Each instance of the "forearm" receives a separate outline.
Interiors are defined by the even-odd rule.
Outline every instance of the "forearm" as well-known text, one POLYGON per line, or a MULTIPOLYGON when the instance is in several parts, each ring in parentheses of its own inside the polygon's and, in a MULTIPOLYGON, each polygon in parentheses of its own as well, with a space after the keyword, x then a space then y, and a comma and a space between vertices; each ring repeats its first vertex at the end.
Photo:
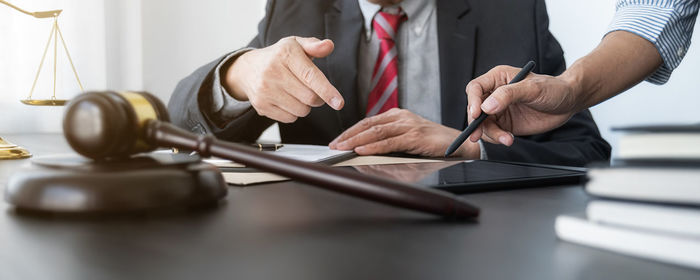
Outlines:
POLYGON ((600 103, 614 96, 639 83, 661 66, 662 60, 658 51, 652 43, 634 34, 624 31, 614 31, 605 36, 597 48, 587 55, 577 61, 559 77, 565 80, 573 88, 571 101, 574 111, 580 111, 600 103))

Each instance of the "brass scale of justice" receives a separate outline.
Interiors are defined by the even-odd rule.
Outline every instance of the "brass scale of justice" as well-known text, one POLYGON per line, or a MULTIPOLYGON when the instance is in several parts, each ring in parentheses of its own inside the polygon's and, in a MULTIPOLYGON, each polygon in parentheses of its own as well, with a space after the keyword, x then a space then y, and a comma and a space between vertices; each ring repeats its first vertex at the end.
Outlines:
MULTIPOLYGON (((0 4, 3 4, 23 13, 39 19, 53 18, 53 25, 47 42, 34 80, 31 89, 27 98, 20 101, 24 104, 32 106, 64 106, 68 100, 56 98, 56 81, 58 46, 59 37, 81 92, 84 90, 70 55, 61 31, 58 24, 58 17, 63 10, 53 10, 47 11, 29 12, 11 4, 4 0, 0 0, 0 4), (53 94, 50 99, 33 99, 33 94, 43 65, 48 51, 53 42, 53 94)), ((18 159, 31 157, 31 154, 27 150, 19 146, 6 141, 0 137, 0 160, 7 159, 18 159)))

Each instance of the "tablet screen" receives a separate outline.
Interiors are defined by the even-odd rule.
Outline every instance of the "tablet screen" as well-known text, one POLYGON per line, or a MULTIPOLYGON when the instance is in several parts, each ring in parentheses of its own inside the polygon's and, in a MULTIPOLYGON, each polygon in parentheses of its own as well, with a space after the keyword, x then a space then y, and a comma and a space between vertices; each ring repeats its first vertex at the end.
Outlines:
POLYGON ((352 167, 360 172, 390 178, 408 183, 441 189, 456 193, 467 193, 531 187, 542 187, 547 186, 580 184, 585 177, 585 168, 550 166, 544 165, 474 160, 476 161, 454 161, 427 163, 358 166, 352 167))

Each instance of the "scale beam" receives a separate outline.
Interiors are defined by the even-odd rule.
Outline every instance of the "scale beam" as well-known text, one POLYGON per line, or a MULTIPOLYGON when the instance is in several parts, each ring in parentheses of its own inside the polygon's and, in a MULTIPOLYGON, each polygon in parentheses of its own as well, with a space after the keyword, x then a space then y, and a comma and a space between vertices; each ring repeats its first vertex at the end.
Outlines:
POLYGON ((30 12, 20 8, 4 0, 0 0, 0 3, 8 6, 18 11, 36 18, 53 18, 53 25, 45 48, 41 58, 37 72, 27 99, 21 101, 24 105, 41 106, 62 106, 66 104, 67 100, 56 98, 56 83, 58 47, 58 42, 60 37, 61 44, 69 61, 79 87, 82 92, 84 89, 80 80, 60 29, 58 23, 58 16, 61 14, 62 10, 55 10, 30 12), (33 94, 47 54, 50 45, 53 45, 53 93, 50 99, 33 99, 33 94))
MULTIPOLYGON (((53 22, 52 29, 38 68, 35 79, 27 99, 21 101, 23 104, 35 106, 62 106, 66 104, 66 100, 56 98, 56 61, 58 53, 57 49, 59 39, 69 61, 76 79, 82 92, 83 88, 76 70, 62 34, 58 25, 58 17, 62 12, 62 10, 55 10, 31 12, 20 8, 4 0, 0 0, 0 4, 3 4, 20 12, 38 19, 53 18, 53 22), (54 62, 53 67, 53 94, 51 98, 43 100, 39 99, 33 99, 32 96, 47 53, 52 42, 53 46, 54 62)), ((0 160, 11 159, 19 159, 31 157, 31 153, 25 149, 19 146, 6 141, 0 137, 0 160)))

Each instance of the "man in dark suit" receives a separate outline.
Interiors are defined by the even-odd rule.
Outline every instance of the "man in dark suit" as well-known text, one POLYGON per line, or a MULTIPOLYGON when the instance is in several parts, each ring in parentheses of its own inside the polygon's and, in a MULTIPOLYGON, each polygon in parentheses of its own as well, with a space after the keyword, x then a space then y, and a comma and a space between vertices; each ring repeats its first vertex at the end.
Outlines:
MULTIPOLYGON (((451 142, 465 126, 467 113, 466 85, 473 78, 500 64, 523 64, 532 58, 537 64, 536 73, 554 75, 562 72, 566 67, 561 48, 548 30, 548 18, 543 0, 304 0, 269 0, 265 17, 259 25, 259 33, 246 49, 236 51, 200 68, 179 83, 169 103, 172 122, 198 133, 211 133, 220 138, 235 141, 253 141, 275 121, 279 122, 283 143, 329 144, 334 149, 353 149, 359 154, 403 152, 428 156, 441 156, 451 142)), ((455 153, 461 157, 570 165, 609 160, 610 146, 601 137, 589 111, 582 111, 559 128, 548 133, 518 138, 508 147, 486 143, 466 143, 455 153)))

